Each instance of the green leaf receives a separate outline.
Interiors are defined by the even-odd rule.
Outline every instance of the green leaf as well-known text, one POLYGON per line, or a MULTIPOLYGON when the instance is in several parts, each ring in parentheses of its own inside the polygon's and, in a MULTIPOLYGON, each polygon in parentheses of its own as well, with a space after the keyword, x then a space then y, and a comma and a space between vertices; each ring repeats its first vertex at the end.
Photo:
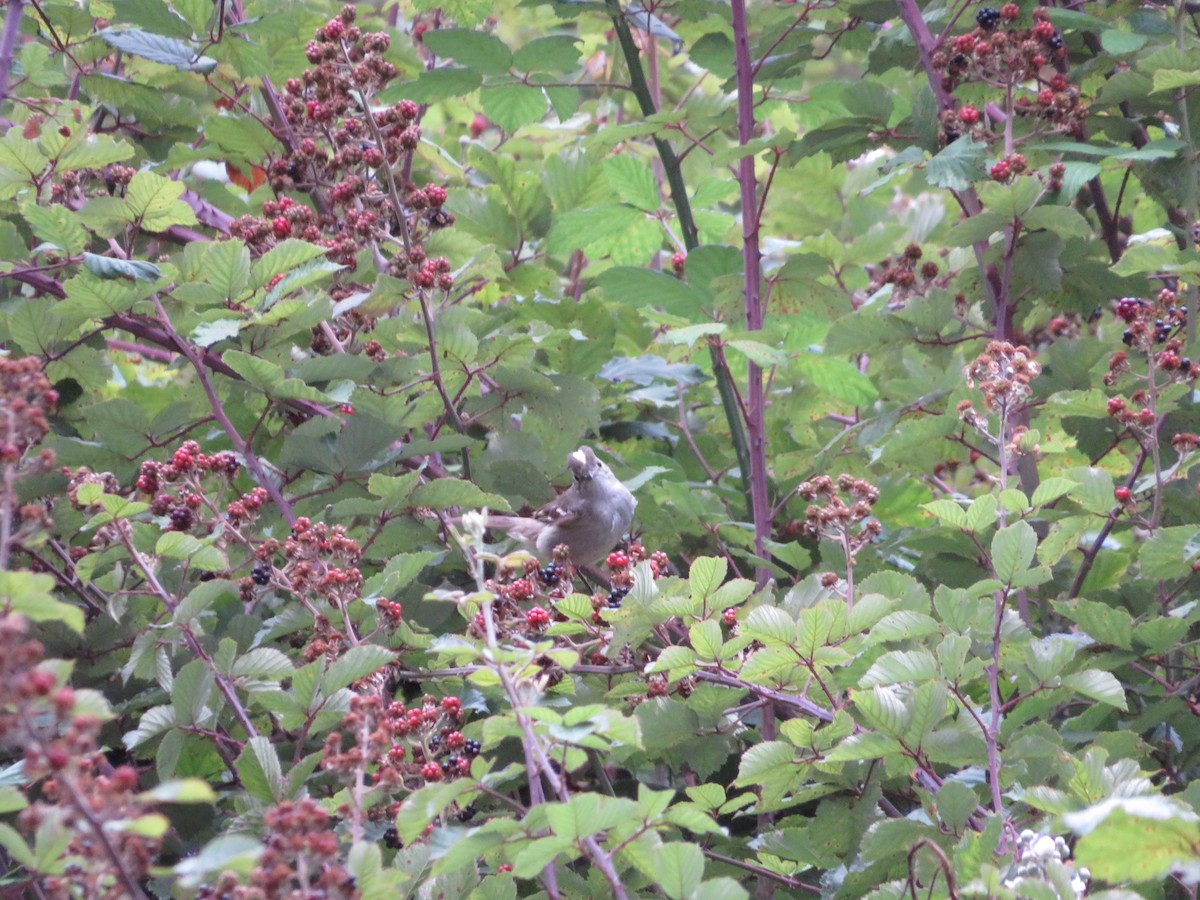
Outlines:
POLYGON ((715 621, 710 619, 698 623, 689 629, 689 638, 697 658, 703 661, 714 661, 719 658, 723 640, 720 625, 715 621))
POLYGON ((326 693, 331 693, 341 688, 348 686, 355 681, 378 670, 393 661, 395 657, 394 651, 375 645, 364 644, 350 649, 329 665, 324 684, 326 693))
POLYGON ((1111 673, 1095 669, 1090 669, 1064 676, 1062 680, 1063 685, 1073 689, 1087 697, 1122 710, 1128 709, 1124 691, 1120 683, 1111 673))
POLYGON ((293 671, 292 663, 286 655, 273 647, 258 647, 237 658, 230 672, 234 678, 245 678, 258 680, 277 681, 290 676, 293 671))
POLYGON ((126 191, 126 202, 136 219, 140 220, 142 228, 150 232, 161 232, 175 225, 196 225, 196 217, 190 206, 178 198, 183 194, 184 185, 148 171, 141 171, 134 175, 126 191))
POLYGON ((993 567, 997 577, 1006 584, 1011 584, 1019 574, 1024 572, 1030 567, 1037 549, 1037 536, 1032 527, 1025 521, 1019 521, 998 531, 993 539, 991 549, 993 567))
POLYGON ((1110 882, 1151 882, 1162 878, 1172 872, 1195 871, 1198 847, 1200 843, 1200 816, 1180 802, 1161 796, 1113 797, 1081 811, 1064 814, 1064 822, 1080 836, 1075 849, 1075 861, 1090 868, 1094 877, 1110 882))
POLYGON ((862 687, 867 688, 877 685, 916 682, 927 680, 937 675, 937 664, 932 654, 921 650, 914 651, 892 651, 881 656, 870 668, 860 681, 862 687))
POLYGON ((36 622, 59 622, 78 634, 82 634, 84 627, 84 615, 81 609, 56 599, 51 592, 54 587, 54 576, 20 570, 0 571, 0 608, 36 622))
POLYGON ((1050 477, 1042 480, 1035 489, 1029 504, 1035 508, 1043 506, 1063 496, 1068 494, 1078 486, 1072 479, 1059 477, 1050 477))
POLYGON ((984 161, 987 145, 976 141, 969 137, 964 137, 949 144, 927 162, 925 169, 926 177, 932 185, 950 190, 965 190, 975 181, 981 180, 986 176, 984 161))
POLYGON ((181 804, 196 803, 214 803, 218 797, 208 783, 198 778, 188 778, 163 782, 153 788, 138 795, 138 799, 149 802, 181 804))
POLYGON ((283 781, 282 770, 276 750, 267 737, 256 736, 249 739, 235 762, 235 767, 242 785, 249 795, 264 803, 273 803, 283 799, 283 781))
POLYGON ((538 122, 545 116, 547 108, 547 99, 541 89, 535 86, 518 84, 498 86, 484 90, 481 96, 481 103, 484 114, 493 122, 506 132, 511 134, 523 126, 538 122))
POLYGON ((655 869, 657 885, 671 900, 682 900, 693 896, 702 879, 705 866, 705 860, 699 847, 690 843, 667 843, 660 847, 657 854, 655 869))
POLYGON ((205 280, 219 291, 224 298, 237 299, 246 289, 250 280, 250 251, 241 240, 218 241, 208 245, 205 257, 205 280))
POLYGON ((447 28, 428 31, 423 37, 423 42, 435 54, 445 59, 452 60, 487 74, 505 74, 512 64, 513 56, 506 44, 492 33, 461 28, 447 28))
POLYGON ((33 851, 17 831, 11 826, 6 823, 0 822, 0 845, 16 863, 32 871, 37 871, 37 859, 33 851))
POLYGON ((264 286, 276 275, 291 272, 307 262, 324 256, 327 250, 317 245, 296 239, 288 239, 277 244, 259 258, 253 265, 253 283, 256 288, 264 286))
POLYGON ((659 197, 652 170, 645 160, 632 154, 623 154, 605 159, 604 168, 609 184, 621 201, 644 211, 653 212, 659 208, 659 197))
POLYGON ((1157 579, 1168 579, 1181 578, 1190 574, 1192 564, 1200 552, 1200 533, 1195 526, 1186 525, 1158 528, 1142 546, 1138 557, 1141 570, 1157 579))
POLYGON ((189 43, 181 40, 137 29, 117 30, 109 28, 96 33, 103 41, 123 52, 142 57, 164 65, 174 66, 177 70, 207 74, 216 68, 217 61, 208 57, 199 55, 189 43))
POLYGON ((920 507, 943 521, 947 525, 960 528, 967 528, 967 513, 957 501, 946 499, 939 499, 924 504, 920 507))
POLYGON ((30 203, 23 206, 22 215, 36 236, 43 241, 52 245, 65 255, 76 256, 87 246, 88 237, 78 220, 77 216, 65 207, 57 204, 45 207, 30 203))
POLYGON ((509 509, 508 503, 503 497, 485 492, 469 481, 451 478, 442 478, 431 481, 419 486, 412 491, 409 500, 409 505, 443 509, 452 507, 469 508, 483 508, 502 511, 509 509))
POLYGON ((446 66, 421 72, 416 82, 404 85, 403 96, 419 103, 431 103, 468 94, 477 89, 482 82, 481 74, 477 69, 446 66))
POLYGON ((157 281, 161 276, 161 270, 155 265, 146 261, 121 259, 88 253, 83 253, 83 261, 86 269, 98 278, 107 280, 116 279, 151 282, 157 281))
POLYGON ((1022 217, 1022 223, 1027 230, 1045 229, 1061 236, 1086 236, 1091 234, 1091 226, 1079 213, 1072 208, 1064 206, 1039 206, 1028 212, 1022 217))
POLYGON ((548 251, 555 256, 565 256, 578 250, 586 250, 596 246, 609 246, 615 233, 633 228, 645 218, 645 213, 633 207, 616 203, 592 208, 570 210, 555 216, 548 240, 548 251))

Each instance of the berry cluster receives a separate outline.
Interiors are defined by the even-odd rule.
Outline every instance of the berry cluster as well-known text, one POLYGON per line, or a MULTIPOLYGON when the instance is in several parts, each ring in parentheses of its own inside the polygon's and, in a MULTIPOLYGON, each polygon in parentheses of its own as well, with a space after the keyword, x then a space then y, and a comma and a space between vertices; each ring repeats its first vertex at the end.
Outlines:
POLYGON ((322 767, 352 780, 361 772, 369 772, 371 781, 385 789, 415 789, 422 783, 466 775, 469 771, 471 758, 479 754, 481 747, 479 740, 467 739, 460 730, 464 718, 459 698, 450 695, 439 700, 430 696, 424 697, 419 707, 409 709, 399 702, 386 703, 377 696, 356 695, 339 731, 330 734, 324 744, 322 767), (355 746, 343 749, 343 741, 348 734, 356 737, 355 746))
POLYGON ((17 463, 25 451, 42 440, 50 430, 48 419, 57 405, 58 397, 42 370, 41 361, 36 357, 31 356, 20 358, 0 358, 0 463, 9 464, 17 463))
MULTIPOLYGON (((976 15, 977 27, 972 31, 952 38, 931 57, 934 68, 942 73, 942 88, 950 93, 965 82, 977 82, 996 87, 1025 91, 1026 82, 1036 85, 1032 92, 1020 94, 1014 101, 1013 111, 1016 115, 1036 118, 1054 129, 1081 139, 1083 122, 1088 114, 1088 106, 1081 102, 1079 90, 1059 68, 1065 64, 1066 51, 1062 36, 1054 27, 1045 8, 1037 7, 1032 11, 1033 25, 1019 30, 1011 26, 1020 16, 1020 8, 1011 2, 999 9, 985 8, 976 15), (1010 26, 1001 31, 1002 22, 1010 26)), ((945 111, 942 116, 942 138, 947 144, 967 133, 973 133, 983 141, 992 136, 978 108, 969 105, 945 111)), ((1001 181, 1019 173, 1011 156, 1001 161, 1008 173, 1001 179, 994 170, 993 177, 1001 181)))
MULTIPOLYGON (((554 604, 573 593, 576 572, 569 560, 569 550, 566 544, 552 550, 554 562, 541 568, 535 559, 527 559, 521 572, 500 570, 485 586, 496 598, 492 607, 495 623, 500 635, 521 634, 532 638, 541 637, 545 628, 555 621, 566 621, 566 617, 556 611, 554 604), (531 602, 536 604, 527 610, 518 604, 531 602)), ((641 543, 634 542, 627 550, 610 553, 605 562, 609 573, 610 590, 592 593, 593 625, 604 626, 603 611, 620 608, 622 600, 633 586, 633 567, 643 560, 649 560, 652 574, 657 579, 670 573, 670 561, 661 550, 650 554, 641 543)), ((467 631, 475 637, 483 637, 485 630, 483 614, 478 612, 467 631)))
MULTIPOLYGON (((87 168, 62 172, 50 187, 50 203, 66 205, 76 208, 84 202, 86 198, 103 194, 122 196, 136 172, 133 168, 114 163, 99 169, 87 168)), ((32 119, 26 122, 25 131, 28 136, 32 119)))
POLYGON ((208 455, 203 453, 197 442, 189 440, 173 453, 169 463, 147 460, 142 463, 136 483, 136 490, 150 496, 150 509, 153 514, 166 519, 169 530, 189 532, 197 526, 196 516, 208 506, 210 515, 203 528, 208 532, 226 518, 233 524, 240 525, 252 518, 267 500, 267 494, 264 488, 256 488, 230 504, 225 516, 221 516, 209 500, 227 490, 227 483, 240 469, 240 463, 232 453, 224 452, 208 455), (215 486, 210 477, 215 475, 221 481, 215 486))
POLYGON ((1191 373, 1191 362, 1178 356, 1183 344, 1179 337, 1186 323, 1186 308, 1178 303, 1175 292, 1164 288, 1153 303, 1142 298, 1127 297, 1117 300, 1114 313, 1128 326, 1122 335, 1122 341, 1126 346, 1155 357, 1158 367, 1167 371, 1181 371, 1185 376, 1191 373), (1155 350, 1161 344, 1163 349, 1155 350))
POLYGON ((881 524, 872 517, 871 511, 879 496, 878 488, 866 481, 847 474, 838 475, 836 483, 828 476, 819 476, 798 486, 796 490, 799 496, 811 504, 806 508, 804 531, 811 536, 838 541, 845 546, 848 559, 853 560, 853 554, 881 535, 881 524))
POLYGON ((944 288, 952 278, 952 274, 943 274, 937 262, 931 260, 921 261, 925 253, 918 244, 909 244, 898 258, 886 257, 877 267, 868 267, 870 282, 863 297, 864 301, 888 285, 893 287, 888 303, 889 309, 902 309, 913 297, 924 297, 932 288, 944 288))
POLYGON ((291 590, 298 594, 318 597, 335 608, 344 608, 359 596, 364 581, 357 564, 362 555, 359 544, 347 535, 343 526, 329 526, 324 523, 313 523, 306 517, 297 518, 290 537, 282 544, 282 551, 287 561, 283 570, 291 590))
MULTIPOLYGON (((313 800, 307 798, 295 802, 285 801, 264 813, 263 821, 266 831, 264 850, 250 876, 250 886, 266 897, 283 897, 294 896, 350 899, 360 896, 354 879, 344 867, 340 858, 340 843, 330 815, 313 800)), ((257 895, 249 892, 239 895, 235 890, 231 896, 249 898, 257 895)), ((214 897, 231 895, 218 893, 214 897)))
POLYGON ((393 172, 405 171, 421 139, 418 103, 403 99, 381 110, 375 109, 372 100, 396 75, 396 67, 385 58, 391 40, 386 32, 365 33, 356 24, 356 8, 350 4, 320 28, 304 50, 311 67, 286 83, 282 104, 294 136, 292 154, 268 164, 269 183, 278 192, 296 189, 313 195, 316 212, 287 198, 264 203, 262 216, 246 216, 234 223, 233 233, 260 251, 287 237, 299 237, 326 246, 330 258, 353 270, 359 252, 369 246, 400 242, 406 247, 406 257, 391 266, 395 274, 409 278, 416 287, 450 290, 454 283, 445 260, 427 261, 420 243, 425 233, 453 224, 453 216, 444 209, 448 192, 439 184, 397 183, 393 172))
POLYGON ((138 820, 149 811, 139 795, 139 774, 132 765, 110 765, 97 743, 102 722, 92 714, 76 712, 76 692, 69 686, 60 684, 54 666, 43 666, 44 646, 27 637, 27 624, 21 616, 0 614, 0 678, 7 687, 0 709, 0 744, 18 750, 23 761, 23 782, 38 786, 35 799, 19 813, 15 823, 25 835, 51 833, 65 836, 60 856, 70 861, 66 866, 53 859, 40 859, 43 871, 56 873, 39 877, 36 891, 28 884, 27 894, 41 896, 122 896, 148 874, 158 850, 158 841, 139 833, 138 820))

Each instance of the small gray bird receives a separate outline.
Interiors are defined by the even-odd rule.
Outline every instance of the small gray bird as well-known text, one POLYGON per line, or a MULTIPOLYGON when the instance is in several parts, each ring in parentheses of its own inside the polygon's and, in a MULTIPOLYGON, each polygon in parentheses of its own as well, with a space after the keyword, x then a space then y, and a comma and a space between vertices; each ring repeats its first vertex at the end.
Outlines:
POLYGON ((532 546, 543 559, 548 559, 554 547, 565 543, 570 549, 572 563, 587 565, 595 562, 609 552, 630 528, 637 500, 589 446, 582 446, 568 456, 567 463, 574 479, 574 483, 554 500, 538 509, 530 516, 520 516, 488 514, 487 527, 502 531, 532 546))

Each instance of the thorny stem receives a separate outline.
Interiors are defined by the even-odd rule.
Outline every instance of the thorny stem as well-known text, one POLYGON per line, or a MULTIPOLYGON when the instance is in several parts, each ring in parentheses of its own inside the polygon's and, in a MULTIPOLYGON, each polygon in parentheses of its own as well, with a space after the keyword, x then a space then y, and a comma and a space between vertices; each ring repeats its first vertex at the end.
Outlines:
MULTIPOLYGON (((933 58, 936 42, 928 28, 916 0, 895 0, 900 17, 912 35, 917 50, 920 67, 924 71, 940 111, 951 109, 955 104, 954 98, 943 86, 941 77, 933 65, 933 58)), ((996 321, 1003 322, 1009 314, 1007 300, 994 267, 986 264, 984 258, 987 248, 987 242, 982 240, 973 243, 973 250, 981 276, 981 281, 992 302, 996 321)), ((973 186, 963 191, 950 191, 967 218, 978 215, 982 210, 982 204, 973 186)))
POLYGON ((23 12, 24 0, 9 0, 6 10, 3 29, 0 33, 0 102, 8 98, 10 72, 14 56, 15 49, 20 30, 20 22, 23 12))
MULTIPOLYGON (((737 401, 737 390, 723 357, 710 342, 709 350, 718 391, 738 462, 748 513, 753 518, 754 500, 751 485, 751 459, 742 417, 737 401)), ((698 229, 692 213, 679 158, 668 141, 656 135, 653 139, 671 192, 671 197, 681 229, 684 244, 689 252, 699 246, 698 229)), ((638 51, 619 0, 605 0, 630 76, 630 86, 644 116, 649 117, 658 113, 641 65, 638 51)))
MULTIPOLYGON (((760 561, 756 568, 756 583, 761 589, 767 582, 771 573, 765 564, 767 558, 766 541, 770 532, 770 502, 767 489, 765 417, 766 401, 762 369, 752 361, 748 361, 746 423, 750 447, 750 491, 756 555, 760 561)), ((764 299, 762 295, 758 218, 757 184, 754 154, 742 153, 737 168, 741 197, 744 294, 743 299, 747 331, 760 331, 764 323, 764 299)), ((731 0, 731 17, 734 42, 737 89, 737 122, 739 147, 746 147, 755 137, 754 95, 745 0, 731 0)))
MULTIPOLYGON (((946 889, 951 900, 957 900, 958 895, 953 868, 944 850, 935 842, 928 838, 922 838, 910 850, 907 858, 908 868, 908 878, 906 884, 912 900, 918 900, 916 875, 914 868, 916 854, 923 849, 929 849, 937 859, 939 867, 947 881, 946 889)), ((934 885, 930 884, 930 896, 934 885)))
MULTIPOLYGON (((1185 218, 1184 244, 1186 251, 1196 248, 1191 226, 1197 217, 1198 190, 1196 166, 1197 162, 1197 151, 1190 126, 1187 89, 1181 89, 1176 97, 1180 137, 1184 143, 1184 185, 1183 210, 1185 218)), ((1195 345, 1197 330, 1197 289, 1193 279, 1189 279, 1185 294, 1186 312, 1186 341, 1189 348, 1195 345)), ((1188 50, 1189 41, 1187 32, 1188 0, 1174 0, 1175 45, 1180 52, 1188 50)))

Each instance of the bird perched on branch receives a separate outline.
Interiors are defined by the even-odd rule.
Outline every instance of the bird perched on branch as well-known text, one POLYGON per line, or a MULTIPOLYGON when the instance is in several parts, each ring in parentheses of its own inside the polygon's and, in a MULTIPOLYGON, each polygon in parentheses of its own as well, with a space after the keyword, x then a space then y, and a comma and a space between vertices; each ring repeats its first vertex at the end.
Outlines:
POLYGON ((488 514, 486 525, 533 546, 541 557, 548 559, 556 546, 563 544, 569 546, 572 563, 587 565, 595 562, 610 551, 630 528, 637 500, 589 446, 582 446, 568 456, 567 463, 574 479, 573 484, 555 499, 528 516, 488 514))

